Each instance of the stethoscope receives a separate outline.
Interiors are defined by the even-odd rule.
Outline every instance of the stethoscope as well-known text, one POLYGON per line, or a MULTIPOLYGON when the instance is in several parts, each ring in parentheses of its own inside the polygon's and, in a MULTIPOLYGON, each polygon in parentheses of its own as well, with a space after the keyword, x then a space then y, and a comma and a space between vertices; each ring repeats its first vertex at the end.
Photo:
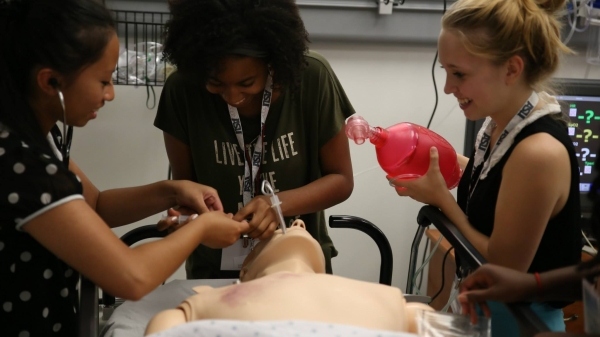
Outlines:
POLYGON ((70 151, 73 133, 73 126, 67 126, 66 121, 66 110, 65 106, 64 97, 60 89, 56 88, 63 112, 63 133, 61 139, 60 151, 62 155, 62 160, 64 165, 68 168, 69 165, 70 151))

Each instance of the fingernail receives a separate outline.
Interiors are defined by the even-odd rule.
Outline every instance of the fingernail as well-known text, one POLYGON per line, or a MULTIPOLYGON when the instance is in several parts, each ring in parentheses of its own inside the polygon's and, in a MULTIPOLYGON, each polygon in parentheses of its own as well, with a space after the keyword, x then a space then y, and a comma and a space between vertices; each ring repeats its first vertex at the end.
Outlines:
POLYGON ((174 216, 169 219, 173 222, 176 222, 177 220, 177 216, 174 216))
POLYGON ((193 214, 190 218, 190 220, 193 220, 197 218, 198 216, 198 214, 193 214))

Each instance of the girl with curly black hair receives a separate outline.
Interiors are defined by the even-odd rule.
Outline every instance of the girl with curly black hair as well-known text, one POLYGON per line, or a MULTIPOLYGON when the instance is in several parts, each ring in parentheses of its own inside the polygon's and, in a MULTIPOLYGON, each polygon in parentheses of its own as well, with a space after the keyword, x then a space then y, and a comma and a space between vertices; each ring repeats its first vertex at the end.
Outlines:
MULTIPOLYGON (((323 56, 307 50, 308 36, 294 0, 171 0, 170 5, 172 18, 167 24, 164 54, 178 69, 166 82, 160 101, 155 125, 164 132, 165 143, 174 178, 191 180, 214 187, 218 192, 226 212, 236 212, 234 220, 250 219, 250 238, 264 239, 271 235, 280 223, 268 196, 260 194, 262 181, 268 181, 282 202, 281 207, 286 223, 300 217, 304 220, 311 235, 320 242, 327 260, 327 271, 331 272, 331 260, 337 253, 327 232, 323 210, 347 199, 353 190, 353 178, 347 138, 342 131, 345 118, 355 113, 336 76, 323 56)), ((208 278, 237 277, 239 265, 249 248, 241 240, 228 250, 213 250, 203 246, 198 247, 189 259, 186 267, 189 278, 208 278)), ((176 226, 169 218, 165 225, 176 226)), ((168 214, 177 215, 177 211, 170 210, 168 214)))
MULTIPOLYGON (((247 223, 235 221, 221 212, 207 212, 195 217, 182 229, 162 240, 129 248, 109 228, 132 223, 179 204, 200 210, 209 208, 202 201, 214 190, 189 181, 163 181, 145 186, 99 191, 69 156, 67 136, 56 124, 82 127, 95 118, 105 102, 113 100, 114 90, 111 79, 118 59, 119 43, 110 13, 95 0, 0 0, 0 327, 2 336, 79 336, 77 327, 79 310, 78 285, 80 273, 109 293, 122 298, 137 300, 152 290, 169 277, 201 242, 217 248, 232 244, 249 227, 247 223)), ((209 203, 214 209, 221 206, 209 203)))

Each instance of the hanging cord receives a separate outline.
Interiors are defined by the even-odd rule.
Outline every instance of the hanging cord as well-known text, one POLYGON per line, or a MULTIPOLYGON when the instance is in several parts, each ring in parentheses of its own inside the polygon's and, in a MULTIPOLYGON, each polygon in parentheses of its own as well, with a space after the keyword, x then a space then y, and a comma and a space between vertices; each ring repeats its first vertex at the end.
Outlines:
POLYGON ((432 302, 440 295, 444 288, 445 282, 445 266, 446 260, 449 254, 454 248, 455 247, 450 247, 443 257, 442 265, 441 278, 441 286, 437 293, 431 298, 431 302, 430 303, 432 302))
POLYGON ((434 108, 427 125, 427 129, 431 128, 430 127, 436 111, 437 109, 439 97, 438 98, 438 93, 435 76, 435 66, 437 62, 438 55, 438 51, 436 50, 431 72, 432 74, 433 83, 435 96, 435 103, 434 108))
POLYGON ((153 88, 153 86, 148 84, 150 82, 148 78, 146 77, 145 76, 146 84, 147 98, 146 103, 146 107, 150 110, 154 109, 156 106, 156 97, 155 92, 153 88), (151 108, 149 105, 150 97, 150 89, 152 92, 153 100, 153 104, 151 108))
MULTIPOLYGON (((431 70, 435 96, 435 103, 434 108, 428 123, 427 125, 427 129, 429 129, 433 120, 438 104, 438 99, 439 101, 437 86, 435 76, 435 66, 437 62, 438 56, 438 51, 437 49, 435 55, 434 60, 432 66, 432 70, 431 70)), ((447 6, 446 0, 444 0, 443 3, 443 11, 442 15, 444 15, 446 11, 446 4, 447 6)))

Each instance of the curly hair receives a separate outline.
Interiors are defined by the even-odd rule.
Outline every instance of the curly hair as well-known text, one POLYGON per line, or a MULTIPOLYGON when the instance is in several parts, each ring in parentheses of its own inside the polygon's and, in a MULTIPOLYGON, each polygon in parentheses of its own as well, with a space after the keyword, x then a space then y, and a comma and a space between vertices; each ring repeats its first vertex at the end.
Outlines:
POLYGON ((166 25, 164 55, 168 61, 176 66, 180 72, 206 82, 209 76, 217 67, 220 60, 230 54, 239 45, 251 42, 267 53, 265 60, 274 72, 273 82, 275 86, 291 88, 293 92, 300 84, 300 76, 307 64, 304 57, 308 47, 308 35, 294 0, 170 0, 169 4, 172 18, 166 25))

